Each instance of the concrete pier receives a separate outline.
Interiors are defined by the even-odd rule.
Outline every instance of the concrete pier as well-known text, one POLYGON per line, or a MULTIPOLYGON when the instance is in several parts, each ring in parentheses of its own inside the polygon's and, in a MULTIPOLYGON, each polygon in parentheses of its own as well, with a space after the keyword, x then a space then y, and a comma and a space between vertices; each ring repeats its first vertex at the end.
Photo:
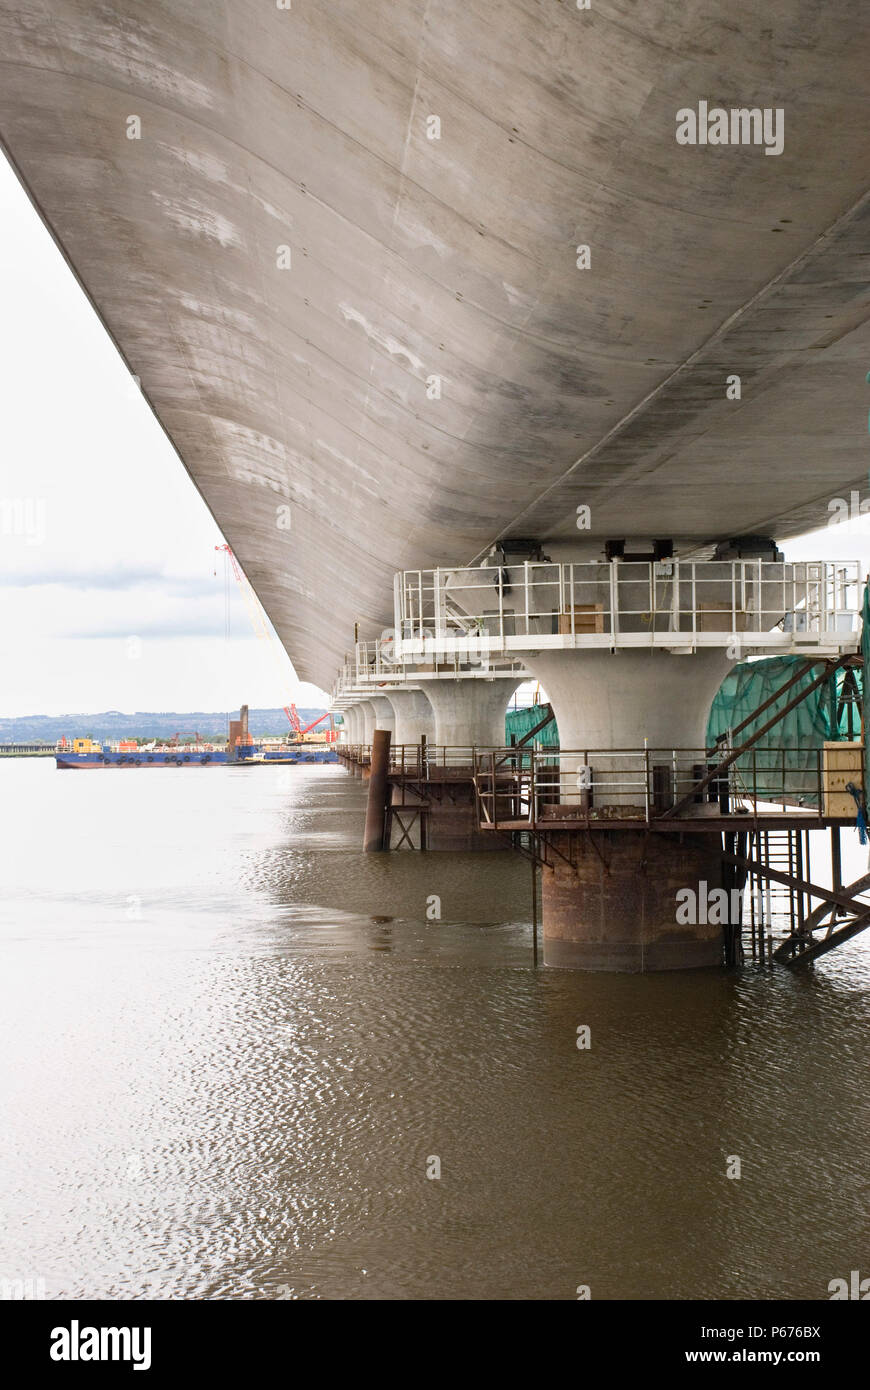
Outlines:
POLYGON ((722 925, 678 925, 676 919, 677 892, 705 880, 711 890, 722 885, 722 866, 717 837, 706 835, 662 836, 635 830, 578 831, 554 836, 554 846, 574 862, 572 867, 558 860, 554 868, 542 868, 543 959, 546 965, 580 970, 641 972, 717 966, 722 962, 722 925))
POLYGON ((362 723, 358 707, 349 704, 343 711, 343 717, 346 734, 344 742, 352 746, 362 742, 362 723))
POLYGON ((375 720, 374 728, 382 730, 389 730, 392 736, 395 743, 395 728, 396 718, 393 706, 389 699, 385 696, 372 693, 367 703, 373 708, 375 720))
MULTIPOLYGON (((426 786, 428 848, 433 851, 496 851, 508 848, 506 842, 480 831, 471 774, 472 750, 476 747, 503 747, 505 739, 505 716, 507 705, 518 684, 515 677, 443 679, 425 679, 425 673, 420 673, 419 685, 432 716, 421 715, 428 729, 434 719, 434 749, 426 786), (438 766, 438 757, 447 758, 447 765, 438 766)), ((416 718, 420 720, 422 707, 418 705, 416 718)))
POLYGON ((545 688, 555 713, 561 747, 567 750, 637 748, 647 741, 652 748, 700 748, 704 746, 707 720, 712 700, 734 662, 720 646, 683 656, 660 651, 624 650, 617 652, 578 650, 536 654, 528 659, 529 667, 545 688))
POLYGON ((458 679, 426 678, 423 672, 417 678, 435 714, 435 743, 456 748, 487 747, 503 747, 505 740, 505 716, 508 703, 519 683, 516 677, 470 677, 458 679))
POLYGON ((360 731, 361 735, 360 742, 367 745, 371 745, 377 721, 374 706, 370 700, 360 701, 356 707, 359 716, 361 727, 360 731))
POLYGON ((395 771, 393 804, 416 804, 427 825, 429 849, 461 850, 521 844, 543 865, 542 918, 545 963, 565 968, 640 971, 705 967, 723 962, 723 937, 719 924, 677 922, 679 890, 724 888, 718 826, 702 833, 698 823, 728 810, 707 775, 706 723, 711 704, 723 679, 743 653, 812 654, 813 665, 854 648, 861 586, 857 565, 838 562, 784 562, 770 538, 748 537, 730 558, 707 561, 634 557, 592 561, 569 551, 565 559, 412 572, 395 577, 393 633, 410 633, 406 639, 360 644, 335 687, 338 700, 368 698, 359 708, 383 708, 385 684, 398 721, 409 710, 434 712, 435 740, 417 772, 395 771), (560 747, 534 756, 534 779, 528 754, 505 748, 505 705, 521 679, 531 677, 544 689, 558 724, 560 747), (657 826, 657 818, 680 813, 680 829, 657 826))
POLYGON ((504 852, 510 848, 504 839, 481 830, 477 816, 474 792, 468 770, 463 774, 451 770, 434 767, 430 771, 421 795, 415 787, 393 788, 393 804, 424 807, 427 827, 426 848, 433 852, 504 852))
POLYGON ((436 742, 435 717, 433 708, 425 693, 421 690, 406 690, 390 689, 387 696, 395 715, 394 744, 398 746, 419 743, 422 736, 432 743, 436 742))
MULTIPOLYGON (((574 863, 573 869, 560 861, 541 872, 544 964, 589 970, 648 971, 720 965, 722 927, 676 924, 677 891, 705 880, 711 888, 721 886, 722 872, 717 836, 652 836, 641 830, 579 830, 556 837, 554 844, 574 863)), ((596 750, 598 765, 593 771, 609 785, 603 802, 624 812, 645 810, 647 788, 638 782, 638 756, 620 758, 616 749, 636 749, 648 742, 653 762, 660 759, 670 779, 672 749, 704 749, 710 703, 732 664, 721 647, 684 656, 655 651, 564 651, 535 656, 529 664, 546 689, 554 709, 563 750, 596 750)), ((559 802, 569 798, 576 808, 583 797, 574 777, 584 759, 569 752, 559 755, 561 798, 549 810, 558 817, 559 802)), ((678 774, 691 784, 691 764, 684 761, 678 774)))

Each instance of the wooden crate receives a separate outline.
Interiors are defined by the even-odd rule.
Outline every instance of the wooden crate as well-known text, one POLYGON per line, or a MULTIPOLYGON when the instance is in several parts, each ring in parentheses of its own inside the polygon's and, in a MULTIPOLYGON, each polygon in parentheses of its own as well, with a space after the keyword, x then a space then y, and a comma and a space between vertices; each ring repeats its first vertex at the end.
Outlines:
POLYGON ((826 816, 854 818, 857 810, 854 798, 844 790, 847 783, 853 782, 859 789, 863 787, 863 742, 836 741, 823 743, 823 811, 826 816))
MULTIPOLYGON (((574 606, 573 610, 574 620, 573 630, 575 634, 590 634, 601 633, 605 632, 603 604, 584 604, 574 606)), ((571 610, 559 614, 559 624, 558 629, 559 635, 570 635, 572 631, 571 610)))
MULTIPOLYGON (((721 603, 705 601, 699 601, 697 606, 696 627, 697 632, 743 632, 749 630, 750 617, 744 610, 737 609, 734 615, 736 625, 732 626, 732 613, 730 608, 721 603)), ((689 615, 681 614, 681 623, 687 623, 689 615)))

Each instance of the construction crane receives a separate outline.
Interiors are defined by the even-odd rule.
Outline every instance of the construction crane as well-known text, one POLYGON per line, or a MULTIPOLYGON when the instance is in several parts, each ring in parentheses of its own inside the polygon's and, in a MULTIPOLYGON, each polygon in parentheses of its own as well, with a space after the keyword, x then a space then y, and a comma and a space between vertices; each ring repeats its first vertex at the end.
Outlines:
MULTIPOLYGON (((297 712, 295 704, 291 704, 287 712, 296 735, 296 741, 301 741, 308 732, 326 719, 330 719, 331 734, 334 739, 334 722, 331 714, 327 712, 317 718, 303 728, 297 712)), ((331 736, 327 735, 328 742, 331 736)))

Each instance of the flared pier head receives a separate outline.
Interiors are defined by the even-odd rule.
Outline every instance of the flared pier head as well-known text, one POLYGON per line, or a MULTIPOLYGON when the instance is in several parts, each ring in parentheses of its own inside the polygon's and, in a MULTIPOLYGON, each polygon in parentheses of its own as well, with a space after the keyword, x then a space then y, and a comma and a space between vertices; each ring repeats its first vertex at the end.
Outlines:
POLYGON ((395 718, 395 727, 393 733, 393 746, 418 745, 424 736, 428 742, 435 742, 435 716, 433 708, 426 695, 422 690, 406 689, 390 689, 387 697, 393 709, 395 718))
POLYGON ((347 772, 356 777, 362 777, 362 769, 350 752, 364 742, 364 721, 362 712, 357 704, 344 703, 341 709, 344 731, 336 751, 347 772))
POLYGON ((613 653, 600 650, 568 650, 536 654, 527 658, 528 667, 541 683, 554 710, 562 750, 612 750, 641 748, 646 740, 651 749, 702 749, 705 745, 707 719, 713 698, 734 663, 722 648, 716 647, 680 656, 662 650, 622 649, 613 653))
POLYGON ((362 728, 360 713, 357 706, 349 705, 342 710, 342 716, 345 733, 344 743, 350 746, 356 745, 362 742, 361 732, 362 728))
POLYGON ((516 676, 444 678, 427 679, 421 674, 417 679, 434 713, 436 744, 446 748, 468 750, 468 763, 470 767, 472 748, 503 747, 505 742, 505 716, 508 702, 522 680, 516 676))
POLYGON ((359 741, 365 745, 371 745, 376 722, 376 715, 374 705, 367 699, 359 702, 355 707, 359 718, 361 736, 359 741))
MULTIPOLYGON (((356 700, 352 702, 348 699, 341 710, 347 732, 345 743, 348 748, 357 748, 371 744, 376 721, 374 706, 367 700, 356 700)), ((346 771, 359 778, 367 775, 367 770, 354 758, 345 760, 346 771)))
MULTIPOLYGON (((505 716, 508 703, 521 680, 517 677, 470 677, 425 679, 420 674, 419 683, 434 722, 434 731, 427 771, 426 788, 427 843, 430 851, 502 851, 509 847, 504 838, 482 832, 478 819, 472 779, 473 752, 475 748, 503 747, 505 739, 505 716)), ((406 788, 404 796, 413 796, 406 788)))
MULTIPOLYGON (((723 884, 718 834, 685 832, 664 835, 639 828, 608 828, 606 820, 594 828, 552 833, 553 865, 542 868, 543 959, 548 966, 596 971, 640 972, 716 966, 722 962, 722 927, 715 923, 678 924, 678 891, 705 883, 710 890, 723 884)), ((721 648, 684 656, 660 651, 562 651, 531 657, 528 664, 545 689, 555 712, 563 753, 559 755, 559 801, 543 810, 555 819, 578 809, 582 793, 576 777, 584 763, 603 789, 595 798, 596 815, 626 817, 647 809, 644 761, 637 753, 620 756, 618 750, 649 749, 653 765, 659 761, 674 796, 692 781, 691 762, 675 750, 704 750, 709 707, 732 663, 721 648)))
POLYGON ((376 695, 371 693, 367 702, 372 708, 374 712, 374 724, 373 728, 391 732, 391 742, 395 743, 395 730, 396 718, 394 708, 387 696, 382 694, 376 695))

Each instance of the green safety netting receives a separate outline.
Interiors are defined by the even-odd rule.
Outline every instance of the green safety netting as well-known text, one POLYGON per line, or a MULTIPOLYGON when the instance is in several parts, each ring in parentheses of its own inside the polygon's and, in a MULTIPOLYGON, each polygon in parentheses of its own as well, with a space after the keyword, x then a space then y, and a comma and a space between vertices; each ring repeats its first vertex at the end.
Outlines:
MULTIPOLYGON (((865 585, 862 609, 861 651, 864 664, 862 670, 856 673, 861 678, 870 667, 870 625, 870 586, 865 585)), ((870 761, 868 757, 870 738, 864 738, 864 784, 866 796, 866 789, 870 788, 870 761)))
MULTIPOLYGON (((538 705, 529 707, 508 710, 505 718, 506 745, 510 745, 512 735, 518 742, 524 737, 542 720, 547 712, 547 706, 538 705)), ((559 736, 555 719, 552 719, 530 742, 530 746, 547 748, 559 746, 559 736)))
MULTIPOLYGON (((850 672, 840 669, 780 720, 735 764, 738 774, 754 781, 759 794, 802 799, 806 804, 817 805, 819 798, 819 754, 825 742, 850 739, 857 740, 861 738, 861 670, 850 672), (848 698, 854 688, 858 704, 848 698)), ((735 737, 741 743, 787 705, 820 675, 820 665, 809 666, 804 656, 783 656, 739 663, 725 679, 713 701, 707 727, 708 749, 778 692, 797 672, 806 667, 805 673, 735 737)), ((865 622, 861 645, 868 643, 868 600, 865 592, 865 622)))

